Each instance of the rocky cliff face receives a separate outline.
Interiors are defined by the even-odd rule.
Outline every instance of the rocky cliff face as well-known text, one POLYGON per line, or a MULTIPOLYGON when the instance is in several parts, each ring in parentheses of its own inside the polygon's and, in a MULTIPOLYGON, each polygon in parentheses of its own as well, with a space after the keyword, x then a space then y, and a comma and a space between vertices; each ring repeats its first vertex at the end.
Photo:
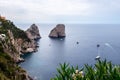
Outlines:
MULTIPOLYGON (((38 43, 37 45, 36 39, 40 39, 40 36, 39 31, 36 25, 34 23, 26 32, 16 27, 13 23, 14 22, 12 22, 8 20, 4 20, 0 19, 1 24, 0 27, 0 70, 2 71, 4 68, 6 71, 10 71, 6 69, 8 69, 13 70, 9 72, 12 74, 8 74, 5 72, 4 74, 4 70, 2 73, 0 71, 0 76, 1 74, 6 77, 3 77, 2 78, 2 79, 7 80, 32 80, 28 75, 23 69, 19 67, 19 71, 18 69, 18 65, 15 64, 17 63, 24 60, 24 59, 21 58, 20 55, 23 54, 30 52, 33 52, 37 50, 38 43), (4 63, 4 67, 3 68, 1 67, 4 63), (4 56, 7 55, 8 57, 4 56), (11 76, 9 77, 6 76, 11 76)), ((1 80, 1 77, 0 78, 1 80)))
POLYGON ((9 54, 12 58, 14 58, 15 61, 18 62, 21 60, 22 60, 24 59, 20 58, 20 55, 26 53, 37 51, 37 49, 38 45, 36 40, 41 38, 40 35, 39 30, 37 26, 35 24, 31 25, 29 29, 26 30, 28 31, 24 31, 16 27, 11 21, 7 20, 0 20, 1 21, 0 34, 1 34, 0 37, 1 41, 3 38, 4 40, 4 43, 2 43, 3 47, 4 47, 4 51, 9 54), (6 37, 6 39, 4 39, 4 37, 5 35, 6 37))
POLYGON ((66 36, 65 31, 65 25, 63 24, 60 24, 56 25, 57 26, 53 29, 52 29, 49 35, 49 37, 54 38, 65 37, 66 36))
POLYGON ((28 31, 26 32, 30 34, 32 32, 36 32, 38 33, 30 36, 25 34, 27 33, 23 34, 26 35, 28 39, 29 40, 25 40, 20 37, 19 38, 15 38, 12 31, 10 30, 8 30, 8 35, 10 39, 10 41, 9 39, 7 43, 12 45, 15 49, 14 48, 15 51, 10 52, 10 48, 12 48, 10 46, 6 44, 6 47, 9 47, 4 50, 6 51, 7 49, 7 52, 12 53, 17 53, 17 55, 14 55, 13 58, 14 58, 16 62, 23 61, 22 57, 21 59, 20 56, 22 54, 23 54, 37 51, 37 47, 38 45, 36 39, 37 39, 41 38, 37 35, 40 35, 39 32, 38 28, 36 28, 34 29, 33 25, 31 29, 31 26, 28 31), (30 33, 29 31, 30 29, 30 33))
POLYGON ((25 32, 27 36, 30 40, 30 42, 24 42, 24 43, 23 46, 24 44, 24 49, 20 50, 24 53, 25 53, 37 51, 38 43, 37 45, 37 40, 41 38, 38 27, 34 24, 33 24, 29 27, 31 28, 28 28, 25 32))
POLYGON ((26 33, 29 39, 34 39, 32 40, 40 39, 41 38, 38 27, 34 24, 32 24, 30 28, 26 30, 26 33))

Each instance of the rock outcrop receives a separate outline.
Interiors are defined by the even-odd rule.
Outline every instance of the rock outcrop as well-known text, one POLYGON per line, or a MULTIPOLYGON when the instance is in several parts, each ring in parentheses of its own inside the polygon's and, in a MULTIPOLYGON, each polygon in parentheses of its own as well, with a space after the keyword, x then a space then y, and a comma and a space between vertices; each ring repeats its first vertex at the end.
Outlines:
POLYGON ((30 42, 24 42, 23 46, 24 44, 23 48, 24 47, 21 51, 22 53, 26 53, 38 51, 37 50, 38 45, 36 40, 40 39, 41 38, 38 27, 34 24, 33 24, 29 27, 31 28, 28 28, 25 32, 27 36, 30 40, 30 42))
POLYGON ((34 24, 32 25, 31 26, 28 30, 27 28, 27 31, 24 31, 16 27, 12 22, 8 20, 4 21, 1 20, 2 24, 1 24, 2 26, 0 30, 0 40, 2 40, 2 46, 4 50, 4 52, 9 54, 14 60, 16 62, 20 62, 24 60, 20 57, 21 53, 22 55, 26 53, 29 53, 37 51, 38 43, 37 44, 37 39, 38 39, 42 38, 40 36, 38 27, 34 24))
POLYGON ((57 26, 53 29, 52 29, 49 35, 49 37, 53 38, 57 38, 64 37, 66 36, 65 31, 65 25, 63 24, 60 24, 56 25, 57 26))
POLYGON ((41 38, 38 27, 34 24, 32 24, 30 28, 26 30, 26 33, 29 39, 35 39, 33 40, 40 39, 41 38))
MULTIPOLYGON (((0 28, 0 65, 1 63, 0 72, 0 76, 1 74, 3 75, 1 76, 0 77, 0 80, 32 80, 32 77, 31 79, 25 70, 23 70, 19 65, 15 64, 18 63, 22 61, 24 61, 24 60, 20 55, 25 53, 32 52, 37 50, 37 45, 38 47, 36 40, 34 39, 38 39, 37 34, 34 35, 37 37, 31 38, 25 33, 26 32, 18 28, 9 20, 4 20, 0 18, 1 25, 0 28)), ((34 28, 33 30, 35 30, 34 28)))

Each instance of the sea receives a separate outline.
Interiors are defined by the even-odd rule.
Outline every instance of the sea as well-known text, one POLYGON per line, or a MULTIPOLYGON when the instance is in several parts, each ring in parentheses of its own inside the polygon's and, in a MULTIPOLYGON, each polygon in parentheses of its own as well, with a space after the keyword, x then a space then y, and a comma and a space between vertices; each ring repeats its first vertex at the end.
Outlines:
MULTIPOLYGON (((29 74, 30 76, 36 80, 49 80, 54 77, 57 73, 56 67, 57 68, 58 68, 60 63, 64 63, 64 62, 68 63, 73 66, 79 66, 79 69, 83 67, 84 65, 85 64, 94 65, 95 61, 96 63, 95 57, 98 56, 98 51, 97 47, 98 43, 100 45, 99 50, 99 56, 100 56, 102 60, 107 59, 107 61, 111 61, 114 64, 120 65, 120 24, 65 24, 65 28, 66 36, 65 38, 53 39, 49 38, 48 36, 50 32, 56 25, 57 24, 36 24, 39 28, 40 34, 42 38, 38 41, 39 47, 37 52, 33 53, 29 53, 23 56, 23 57, 25 60, 25 62, 21 63, 20 66, 26 70, 29 74)), ((17 26, 21 29, 25 30, 30 27, 31 24, 17 24, 17 26)))

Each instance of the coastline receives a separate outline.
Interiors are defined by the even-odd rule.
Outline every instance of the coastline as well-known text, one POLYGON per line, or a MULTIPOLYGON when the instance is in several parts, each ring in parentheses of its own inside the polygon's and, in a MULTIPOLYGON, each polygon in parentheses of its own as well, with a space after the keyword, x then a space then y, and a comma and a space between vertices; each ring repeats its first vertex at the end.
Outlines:
POLYGON ((3 65, 10 68, 1 67, 3 71, 0 72, 0 74, 4 75, 6 77, 1 77, 1 78, 6 80, 7 79, 17 80, 15 79, 19 80, 33 80, 23 68, 19 67, 18 63, 25 61, 21 56, 22 55, 37 51, 38 46, 37 42, 37 38, 38 39, 42 38, 40 36, 38 27, 34 24, 30 26, 30 28, 26 31, 24 31, 18 28, 14 25, 14 23, 9 20, 4 19, 0 18, 0 49, 1 47, 0 54, 1 52, 0 56, 1 56, 0 60, 0 64, 5 64, 3 65), (9 69, 6 71, 8 71, 12 69, 12 71, 10 71, 11 75, 7 73, 4 72, 4 69, 9 69), (5 57, 4 55, 8 56, 10 58, 5 57), (7 61, 10 64, 6 64, 7 61), (15 76, 12 76, 13 75, 15 76), (9 76, 11 77, 8 77, 9 76))

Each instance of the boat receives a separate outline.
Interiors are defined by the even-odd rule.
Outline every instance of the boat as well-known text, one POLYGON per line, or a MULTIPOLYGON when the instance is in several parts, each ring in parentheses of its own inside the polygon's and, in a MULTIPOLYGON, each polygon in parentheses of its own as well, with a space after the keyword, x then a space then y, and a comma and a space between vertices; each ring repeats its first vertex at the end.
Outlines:
POLYGON ((79 42, 76 42, 76 44, 79 44, 79 42))
POLYGON ((99 60, 100 58, 99 48, 100 46, 101 45, 97 44, 97 52, 98 54, 95 58, 95 60, 99 60))
POLYGON ((95 60, 99 60, 100 58, 100 56, 96 56, 95 59, 95 60))

